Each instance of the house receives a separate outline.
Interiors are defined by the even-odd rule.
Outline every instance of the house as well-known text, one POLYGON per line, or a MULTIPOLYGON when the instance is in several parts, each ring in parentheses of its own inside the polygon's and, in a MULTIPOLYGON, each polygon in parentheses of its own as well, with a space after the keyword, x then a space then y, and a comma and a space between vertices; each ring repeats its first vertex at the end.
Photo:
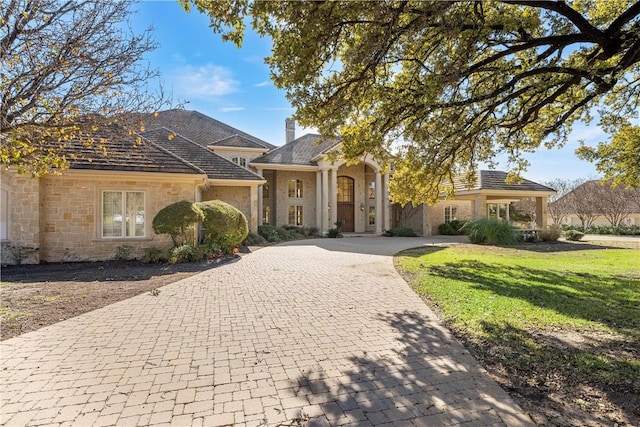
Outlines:
POLYGON ((596 180, 591 180, 583 183, 560 197, 549 205, 553 215, 553 219, 558 225, 575 226, 587 228, 594 226, 631 226, 640 225, 640 189, 627 188, 623 185, 615 186, 596 180))
POLYGON ((521 198, 535 197, 537 202, 537 227, 546 227, 546 199, 554 190, 526 180, 519 184, 506 184, 504 172, 480 171, 474 185, 456 182, 457 196, 433 206, 403 207, 390 204, 388 192, 390 173, 373 159, 364 156, 357 164, 348 164, 333 154, 340 149, 340 140, 323 141, 319 135, 308 134, 296 138, 294 121, 286 120, 286 143, 278 147, 195 111, 177 110, 162 111, 145 119, 145 129, 138 135, 122 134, 111 128, 101 129, 95 137, 103 143, 88 147, 85 140, 72 141, 67 148, 71 160, 69 169, 60 174, 33 178, 5 170, 1 172, 0 238, 3 244, 2 263, 23 262, 93 260, 111 259, 119 252, 139 256, 149 247, 166 247, 171 245, 169 236, 155 235, 150 224, 156 213, 165 206, 181 200, 201 201, 219 199, 234 205, 244 213, 253 232, 262 224, 316 227, 323 233, 340 223, 343 232, 380 234, 385 229, 397 226, 409 226, 422 235, 436 234, 438 224, 456 219, 470 219, 493 216, 508 219, 508 204, 521 198))

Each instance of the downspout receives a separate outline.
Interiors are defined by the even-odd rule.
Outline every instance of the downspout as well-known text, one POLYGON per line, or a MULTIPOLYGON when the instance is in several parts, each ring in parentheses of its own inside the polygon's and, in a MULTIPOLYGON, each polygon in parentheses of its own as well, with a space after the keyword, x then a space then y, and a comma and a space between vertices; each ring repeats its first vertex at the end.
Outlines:
MULTIPOLYGON (((205 177, 200 185, 196 183, 194 198, 196 203, 202 202, 202 192, 208 190, 210 188, 208 177, 205 177)), ((194 233, 194 245, 198 245, 201 239, 202 231, 202 225, 203 224, 199 223, 194 233)))

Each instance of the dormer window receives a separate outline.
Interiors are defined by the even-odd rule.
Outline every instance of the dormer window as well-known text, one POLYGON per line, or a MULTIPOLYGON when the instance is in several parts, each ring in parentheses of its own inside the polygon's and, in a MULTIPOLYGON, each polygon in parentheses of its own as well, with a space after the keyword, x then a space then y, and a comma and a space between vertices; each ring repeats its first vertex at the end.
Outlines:
POLYGON ((241 166, 246 168, 247 164, 247 159, 244 157, 235 156, 231 158, 232 162, 237 164, 241 166))

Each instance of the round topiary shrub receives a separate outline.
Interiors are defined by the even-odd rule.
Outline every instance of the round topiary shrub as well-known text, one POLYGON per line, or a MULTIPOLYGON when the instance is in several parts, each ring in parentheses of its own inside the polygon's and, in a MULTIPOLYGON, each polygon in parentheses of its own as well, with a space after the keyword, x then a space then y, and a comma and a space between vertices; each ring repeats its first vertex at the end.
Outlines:
POLYGON ((197 203, 198 207, 204 212, 203 228, 204 236, 206 242, 218 246, 224 253, 232 253, 234 248, 241 243, 247 236, 249 231, 246 217, 241 211, 229 204, 219 200, 213 200, 197 203))
POLYGON ((170 234, 174 248, 187 243, 187 232, 194 229, 195 224, 204 221, 204 213, 195 203, 187 201, 180 201, 167 206, 163 208, 157 213, 152 222, 152 228, 156 234, 170 234))

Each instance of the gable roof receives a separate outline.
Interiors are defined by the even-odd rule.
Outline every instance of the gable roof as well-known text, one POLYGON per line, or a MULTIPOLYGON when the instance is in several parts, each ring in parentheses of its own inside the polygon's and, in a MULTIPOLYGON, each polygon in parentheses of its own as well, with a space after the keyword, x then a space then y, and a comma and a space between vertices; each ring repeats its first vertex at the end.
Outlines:
POLYGON ((150 140, 150 141, 200 169, 206 173, 209 179, 244 180, 258 180, 263 181, 262 177, 220 156, 188 139, 165 128, 159 128, 154 130, 143 133, 144 137, 150 140))
POLYGON ((173 109, 159 112, 155 115, 148 115, 144 120, 146 130, 150 131, 160 128, 167 128, 204 147, 218 144, 222 141, 227 141, 227 146, 231 146, 269 150, 275 148, 275 146, 267 142, 241 131, 221 122, 196 111, 177 109, 173 109), (230 145, 236 143, 240 145, 230 145))
POLYGON ((507 173, 503 171, 485 170, 481 170, 477 172, 475 183, 471 183, 462 177, 454 178, 454 188, 456 193, 463 192, 485 190, 527 191, 556 192, 551 188, 523 178, 522 182, 506 183, 507 173))
POLYGON ((305 165, 318 165, 314 159, 319 155, 326 153, 341 142, 335 140, 327 140, 323 141, 321 136, 316 134, 306 134, 288 143, 273 150, 266 154, 251 161, 252 164, 282 164, 305 165))
POLYGON ((167 151, 153 144, 148 140, 136 134, 131 134, 119 126, 115 125, 107 125, 94 132, 89 136, 82 136, 72 140, 66 141, 62 149, 64 154, 69 161, 70 169, 99 170, 106 170, 192 174, 202 174, 203 171, 179 158, 167 151))

